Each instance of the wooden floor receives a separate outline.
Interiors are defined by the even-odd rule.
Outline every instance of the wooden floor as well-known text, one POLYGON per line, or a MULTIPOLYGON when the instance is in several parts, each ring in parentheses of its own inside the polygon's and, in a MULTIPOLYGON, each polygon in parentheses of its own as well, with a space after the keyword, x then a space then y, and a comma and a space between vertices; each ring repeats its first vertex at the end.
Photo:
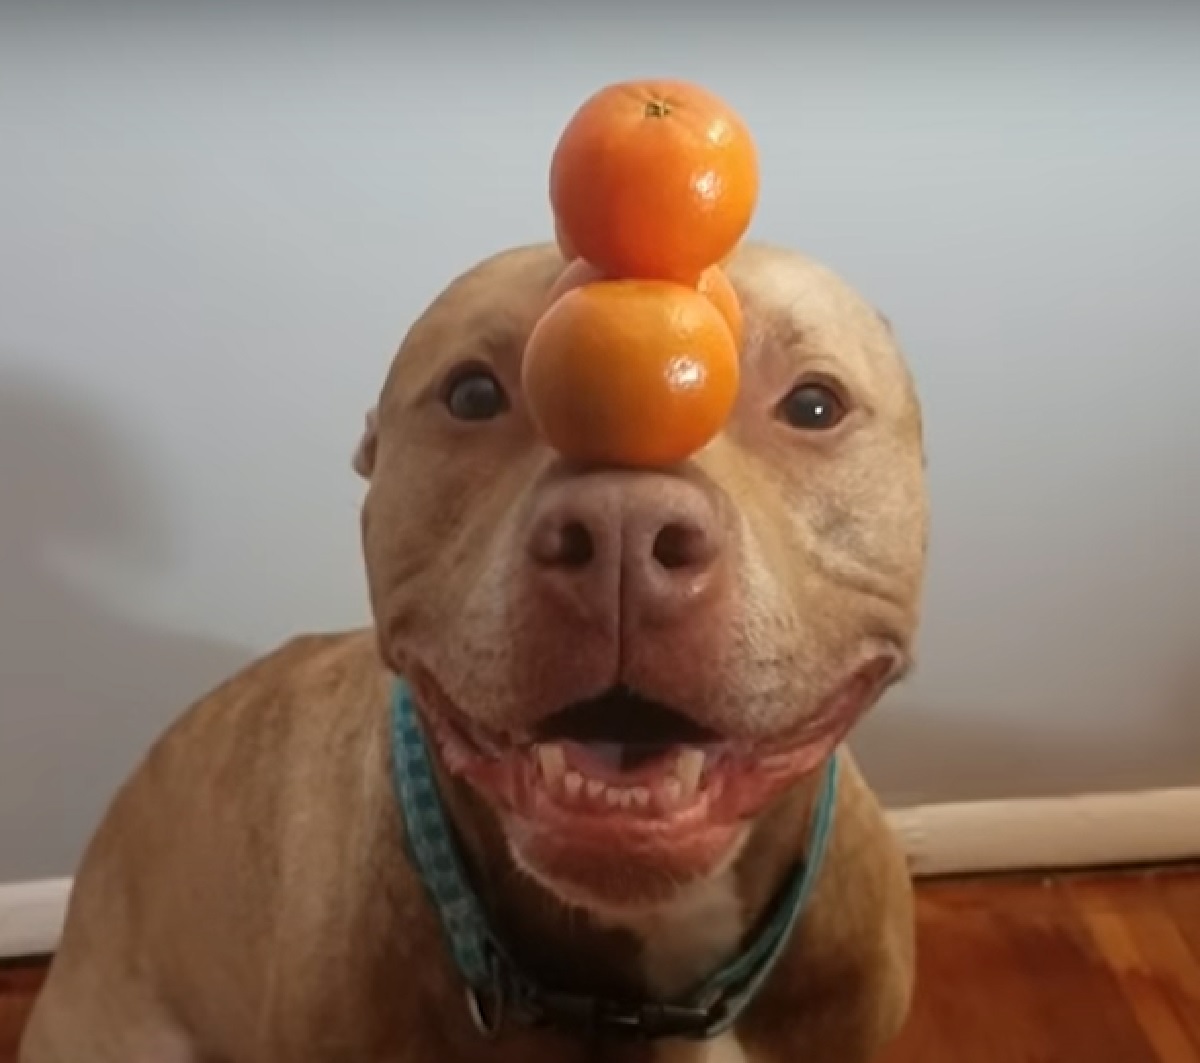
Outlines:
MULTIPOLYGON (((1200 868, 1149 873, 1041 879, 1000 879, 925 884, 919 892, 920 969, 917 998, 907 1030, 882 1063, 1200 1063, 1200 868)), ((43 976, 40 964, 0 966, 0 1063, 13 1063, 17 1036, 43 976)))
POLYGON ((916 1003, 908 1027, 885 1063, 1200 1063, 1200 868, 1158 873, 925 885, 919 897, 919 979, 916 1003))

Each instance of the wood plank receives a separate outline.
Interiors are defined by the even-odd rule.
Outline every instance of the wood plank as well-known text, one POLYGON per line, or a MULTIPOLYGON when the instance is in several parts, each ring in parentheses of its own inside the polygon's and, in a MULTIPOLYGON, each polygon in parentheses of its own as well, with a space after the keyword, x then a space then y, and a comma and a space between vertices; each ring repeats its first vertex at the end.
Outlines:
POLYGON ((1099 950, 1118 977, 1124 995, 1162 1063, 1200 1063, 1200 961, 1186 943, 1170 911, 1164 905, 1153 876, 1103 877, 1068 881, 1065 888, 1099 950))
POLYGON ((918 989, 909 1025, 884 1059, 885 1063, 1152 1063, 1161 1063, 1122 994, 1120 984, 1099 959, 1061 885, 1033 880, 1003 880, 980 884, 941 883, 925 885, 918 893, 918 989))
POLYGON ((1182 937, 1188 944, 1194 956, 1200 961, 1200 869, 1190 868, 1177 868, 1159 872, 1154 879, 1155 889, 1160 901, 1173 918, 1182 937))
POLYGON ((45 977, 44 963, 0 965, 0 1063, 11 1063, 15 1061, 18 1042, 37 993, 45 977))

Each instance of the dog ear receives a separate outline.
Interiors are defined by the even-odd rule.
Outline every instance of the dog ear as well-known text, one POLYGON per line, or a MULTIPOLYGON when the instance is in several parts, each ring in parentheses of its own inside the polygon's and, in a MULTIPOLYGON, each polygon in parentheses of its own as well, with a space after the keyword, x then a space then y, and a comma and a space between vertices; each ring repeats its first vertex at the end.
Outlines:
POLYGON ((373 473, 376 457, 378 422, 378 408, 373 408, 366 414, 363 434, 353 455, 353 468, 363 479, 369 479, 373 473))

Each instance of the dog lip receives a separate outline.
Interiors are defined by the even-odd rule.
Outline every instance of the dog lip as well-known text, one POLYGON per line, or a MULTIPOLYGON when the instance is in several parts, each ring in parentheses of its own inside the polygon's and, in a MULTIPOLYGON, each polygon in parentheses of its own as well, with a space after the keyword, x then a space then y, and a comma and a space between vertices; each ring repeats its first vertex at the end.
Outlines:
POLYGON ((843 734, 848 731, 875 699, 890 678, 897 673, 900 661, 895 654, 888 652, 875 652, 855 668, 822 699, 815 710, 795 727, 773 738, 768 738, 758 744, 765 757, 791 750, 819 740, 822 736, 835 732, 843 734))
POLYGON ((514 748, 555 741, 567 741, 586 746, 622 747, 622 756, 634 762, 647 760, 675 748, 686 746, 714 747, 726 744, 730 739, 678 710, 647 698, 626 686, 616 685, 598 695, 573 702, 548 715, 528 729, 520 731, 488 727, 457 707, 431 672, 414 668, 409 676, 422 717, 437 731, 448 730, 481 752, 497 755, 514 748))
POLYGON ((465 741, 480 752, 492 755, 498 755, 519 742, 517 736, 494 728, 490 728, 471 718, 457 708, 432 673, 423 669, 415 669, 409 677, 413 688, 419 713, 428 725, 437 733, 450 732, 461 741, 465 741))
POLYGON ((834 732, 839 738, 849 730, 891 678, 900 670, 901 659, 895 651, 875 649, 821 700, 815 709, 794 727, 779 733, 748 738, 723 735, 701 724, 687 714, 645 698, 629 688, 616 686, 596 697, 575 702, 542 719, 529 731, 519 732, 487 727, 458 709, 431 673, 421 668, 411 676, 421 714, 440 740, 452 742, 466 752, 494 759, 544 743, 563 742, 597 750, 619 748, 618 757, 633 767, 687 747, 771 759, 818 743, 834 732))
MULTIPOLYGON (((476 791, 495 809, 511 844, 549 878, 593 873, 578 870, 625 857, 659 873, 689 875, 717 860, 747 825, 784 792, 821 769, 897 668, 897 654, 876 650, 864 655, 797 728, 760 738, 739 737, 705 744, 680 743, 655 749, 641 761, 627 762, 625 749, 567 739, 536 742, 524 736, 485 731, 445 700, 431 700, 423 711, 445 769, 476 791)), ((422 682, 426 697, 440 698, 436 683, 422 682)))

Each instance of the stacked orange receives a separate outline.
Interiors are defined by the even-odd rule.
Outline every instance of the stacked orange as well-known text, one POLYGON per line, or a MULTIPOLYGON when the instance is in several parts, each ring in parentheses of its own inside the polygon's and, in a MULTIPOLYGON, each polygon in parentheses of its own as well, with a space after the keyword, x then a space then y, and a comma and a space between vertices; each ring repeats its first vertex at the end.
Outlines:
POLYGON ((587 100, 567 124, 551 160, 550 193, 558 245, 570 263, 550 293, 551 303, 531 333, 523 364, 523 385, 533 418, 546 440, 566 458, 583 463, 639 467, 666 466, 681 462, 706 445, 726 424, 737 396, 742 315, 738 299, 720 264, 745 235, 757 202, 759 180, 756 147, 742 120, 723 101, 699 86, 677 81, 634 81, 608 86, 587 100))

